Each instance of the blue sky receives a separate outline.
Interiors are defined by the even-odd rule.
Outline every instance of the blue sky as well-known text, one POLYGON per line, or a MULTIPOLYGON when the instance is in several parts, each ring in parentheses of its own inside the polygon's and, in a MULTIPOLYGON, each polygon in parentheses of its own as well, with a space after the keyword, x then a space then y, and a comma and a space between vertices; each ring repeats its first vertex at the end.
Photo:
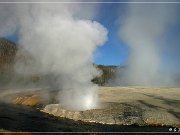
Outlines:
POLYGON ((102 4, 100 8, 100 13, 97 19, 98 23, 99 22, 103 25, 108 29, 108 41, 102 46, 97 49, 97 55, 95 55, 95 62, 96 64, 109 65, 124 65, 128 57, 128 47, 120 40, 118 36, 119 28, 118 19, 120 15, 120 8, 122 8, 121 11, 123 11, 123 6, 119 4, 102 4))
MULTIPOLYGON (((97 55, 95 58, 95 63, 99 64, 108 65, 125 65, 127 61, 129 53, 129 51, 128 46, 124 43, 122 41, 118 35, 118 33, 120 29, 120 25, 118 21, 120 21, 121 17, 123 17, 126 11, 126 8, 127 4, 102 4, 100 9, 100 13, 97 19, 97 21, 101 23, 103 25, 108 29, 108 41, 102 46, 97 49, 97 55)), ((180 48, 180 16, 175 19, 177 19, 175 24, 174 24, 165 31, 162 36, 163 37, 162 42, 163 42, 161 47, 160 45, 160 52, 161 50, 160 56, 162 61, 161 62, 163 69, 168 71, 168 70, 172 71, 176 73, 178 71, 179 73, 180 58, 180 52, 179 54, 180 48)), ((180 7, 179 9, 180 4, 173 4, 175 5, 169 4, 172 6, 178 6, 178 11, 180 14, 180 7)))
MULTIPOLYGON (((95 20, 102 24, 108 31, 108 39, 106 43, 102 46, 97 48, 97 49, 94 55, 94 63, 98 64, 107 65, 124 65, 128 57, 128 47, 121 41, 120 40, 118 36, 119 27, 118 22, 120 4, 115 4, 111 3, 113 4, 101 4, 100 7, 99 12, 95 20)), ((16 42, 18 39, 19 38, 15 35, 11 35, 7 37, 10 40, 16 42)), ((121 6, 122 8, 124 7, 122 6, 121 6)), ((122 5, 124 5, 123 3, 122 5)))
MULTIPOLYGON (((102 46, 98 47, 95 53, 94 58, 94 63, 98 64, 107 65, 125 65, 127 61, 129 53, 128 50, 128 46, 124 43, 121 40, 118 35, 119 30, 120 26, 118 21, 119 17, 124 15, 126 7, 126 4, 118 4, 112 3, 110 4, 100 4, 99 12, 95 20, 102 24, 108 31, 108 39, 106 43, 102 46)), ((180 40, 176 40, 176 41, 173 39, 179 39, 180 33, 180 29, 179 25, 180 21, 173 27, 171 29, 166 35, 166 32, 164 37, 166 38, 165 42, 173 45, 170 46, 174 46, 172 48, 168 47, 165 47, 165 50, 162 50, 163 56, 164 61, 165 63, 170 62, 172 67, 175 67, 176 64, 180 65, 180 61, 178 64, 177 59, 173 59, 176 57, 180 57, 180 53, 178 53, 178 52, 180 48, 178 44, 179 44, 180 40)), ((14 35, 13 35, 6 37, 12 41, 16 42, 18 40, 16 36, 14 35)))

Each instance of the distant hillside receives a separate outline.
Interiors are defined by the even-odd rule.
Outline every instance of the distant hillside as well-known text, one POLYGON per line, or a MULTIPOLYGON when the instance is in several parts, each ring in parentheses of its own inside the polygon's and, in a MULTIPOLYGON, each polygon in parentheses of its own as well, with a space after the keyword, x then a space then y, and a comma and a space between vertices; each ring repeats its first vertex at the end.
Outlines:
MULTIPOLYGON (((26 53, 26 57, 25 55, 20 53, 16 55, 17 49, 17 48, 16 44, 6 39, 2 38, 0 38, 0 68, 1 78, 0 76, 1 82, 4 81, 6 82, 5 79, 7 80, 12 77, 10 76, 12 71, 13 71, 13 65, 15 61, 15 56, 16 56, 16 60, 21 61, 27 63, 30 57, 27 54, 29 53, 26 53), (5 73, 6 78, 3 78, 4 74, 5 73), (9 74, 7 79, 7 73, 11 73, 9 74)), ((92 81, 93 82, 99 85, 104 85, 111 79, 115 77, 115 73, 117 69, 117 66, 109 66, 99 65, 95 65, 96 67, 102 71, 102 75, 99 77, 94 78, 92 81)), ((33 81, 37 81, 40 80, 36 78, 40 78, 37 75, 35 76, 32 75, 31 77, 33 81)))
POLYGON ((106 85, 110 79, 113 79, 115 77, 116 71, 118 67, 119 66, 110 66, 100 65, 96 65, 96 67, 102 71, 102 75, 99 77, 97 77, 92 80, 93 82, 102 86, 106 85))
POLYGON ((15 54, 16 56, 16 51, 17 51, 15 43, 11 42, 10 41, 3 38, 0 38, 0 72, 4 72, 12 70, 12 66, 14 62, 15 54))

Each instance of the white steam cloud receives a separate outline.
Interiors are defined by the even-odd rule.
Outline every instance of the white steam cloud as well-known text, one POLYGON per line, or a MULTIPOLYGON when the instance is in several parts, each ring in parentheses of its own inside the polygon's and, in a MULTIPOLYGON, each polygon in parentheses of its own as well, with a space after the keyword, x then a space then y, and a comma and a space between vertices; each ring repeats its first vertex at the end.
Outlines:
POLYGON ((93 54, 97 46, 103 45, 107 38, 107 30, 102 25, 95 21, 90 21, 94 17, 95 5, 77 4, 0 4, 0 17, 3 21, 0 21, 0 36, 6 36, 16 31, 19 35, 19 53, 25 53, 31 56, 32 61, 28 65, 21 62, 17 62, 15 67, 17 72, 20 74, 52 75, 53 77, 49 79, 49 84, 58 89, 62 90, 59 95, 60 103, 67 108, 73 110, 84 110, 94 108, 96 107, 97 99, 97 86, 90 81, 95 77, 100 74, 93 65, 93 54))
POLYGON ((170 25, 176 21, 176 6, 172 5, 164 4, 128 4, 126 13, 124 17, 121 22, 120 33, 120 38, 129 46, 130 50, 129 55, 130 53, 127 70, 124 76, 120 81, 121 83, 123 82, 127 85, 143 85, 147 86, 158 85, 169 85, 173 83, 169 75, 161 71, 161 66, 162 62, 160 53, 159 51, 160 47, 163 47, 162 42, 163 42, 161 37, 168 29, 170 25))

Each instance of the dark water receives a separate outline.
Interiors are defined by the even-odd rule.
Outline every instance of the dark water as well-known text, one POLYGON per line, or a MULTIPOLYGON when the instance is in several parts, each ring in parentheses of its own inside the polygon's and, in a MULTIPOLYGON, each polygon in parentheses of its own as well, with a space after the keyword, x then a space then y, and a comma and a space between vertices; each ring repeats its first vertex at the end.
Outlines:
MULTIPOLYGON (((139 134, 139 132, 146 132, 146 134, 152 134, 152 132, 156 132, 163 134, 162 132, 172 133, 170 132, 169 131, 169 127, 154 127, 146 126, 142 127, 135 125, 130 126, 116 125, 99 124, 95 123, 87 123, 79 121, 75 121, 68 119, 55 117, 39 111, 33 108, 27 107, 23 107, 21 106, 4 103, 0 103, 0 129, 4 129, 10 131, 15 131, 32 132, 36 132, 36 134, 40 134, 40 132, 61 132, 69 134, 70 133, 75 132, 79 132, 78 134, 86 133, 90 134, 90 132, 94 132, 102 134, 106 132, 106 133, 111 134, 121 134, 130 134, 131 131, 135 134, 139 134)), ((45 134, 49 134, 51 133, 47 133, 45 134)))

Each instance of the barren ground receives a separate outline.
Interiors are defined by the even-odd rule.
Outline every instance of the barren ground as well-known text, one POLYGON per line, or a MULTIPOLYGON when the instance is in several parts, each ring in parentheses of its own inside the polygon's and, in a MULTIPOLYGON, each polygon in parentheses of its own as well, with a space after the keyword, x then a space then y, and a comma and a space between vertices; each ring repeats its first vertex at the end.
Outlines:
POLYGON ((80 131, 138 131, 168 131, 169 127, 180 127, 180 88, 153 88, 131 87, 100 87, 99 94, 100 102, 103 107, 98 109, 76 112, 65 110, 59 105, 57 105, 57 101, 55 99, 58 91, 49 91, 44 89, 14 90, 5 90, 1 92, 0 97, 1 101, 0 106, 0 129, 12 131, 80 131), (78 120, 89 122, 97 122, 95 123, 83 123, 78 120), (59 117, 54 117, 53 115, 57 116, 59 117))
POLYGON ((106 124, 130 125, 136 124, 141 126, 154 125, 167 126, 171 126, 180 127, 180 101, 179 99, 180 95, 179 88, 152 88, 130 87, 101 87, 99 91, 100 103, 102 107, 98 109, 76 112, 65 110, 61 105, 55 104, 51 104, 46 106, 42 111, 52 114, 56 116, 66 117, 71 119, 92 122, 96 122, 106 124))

